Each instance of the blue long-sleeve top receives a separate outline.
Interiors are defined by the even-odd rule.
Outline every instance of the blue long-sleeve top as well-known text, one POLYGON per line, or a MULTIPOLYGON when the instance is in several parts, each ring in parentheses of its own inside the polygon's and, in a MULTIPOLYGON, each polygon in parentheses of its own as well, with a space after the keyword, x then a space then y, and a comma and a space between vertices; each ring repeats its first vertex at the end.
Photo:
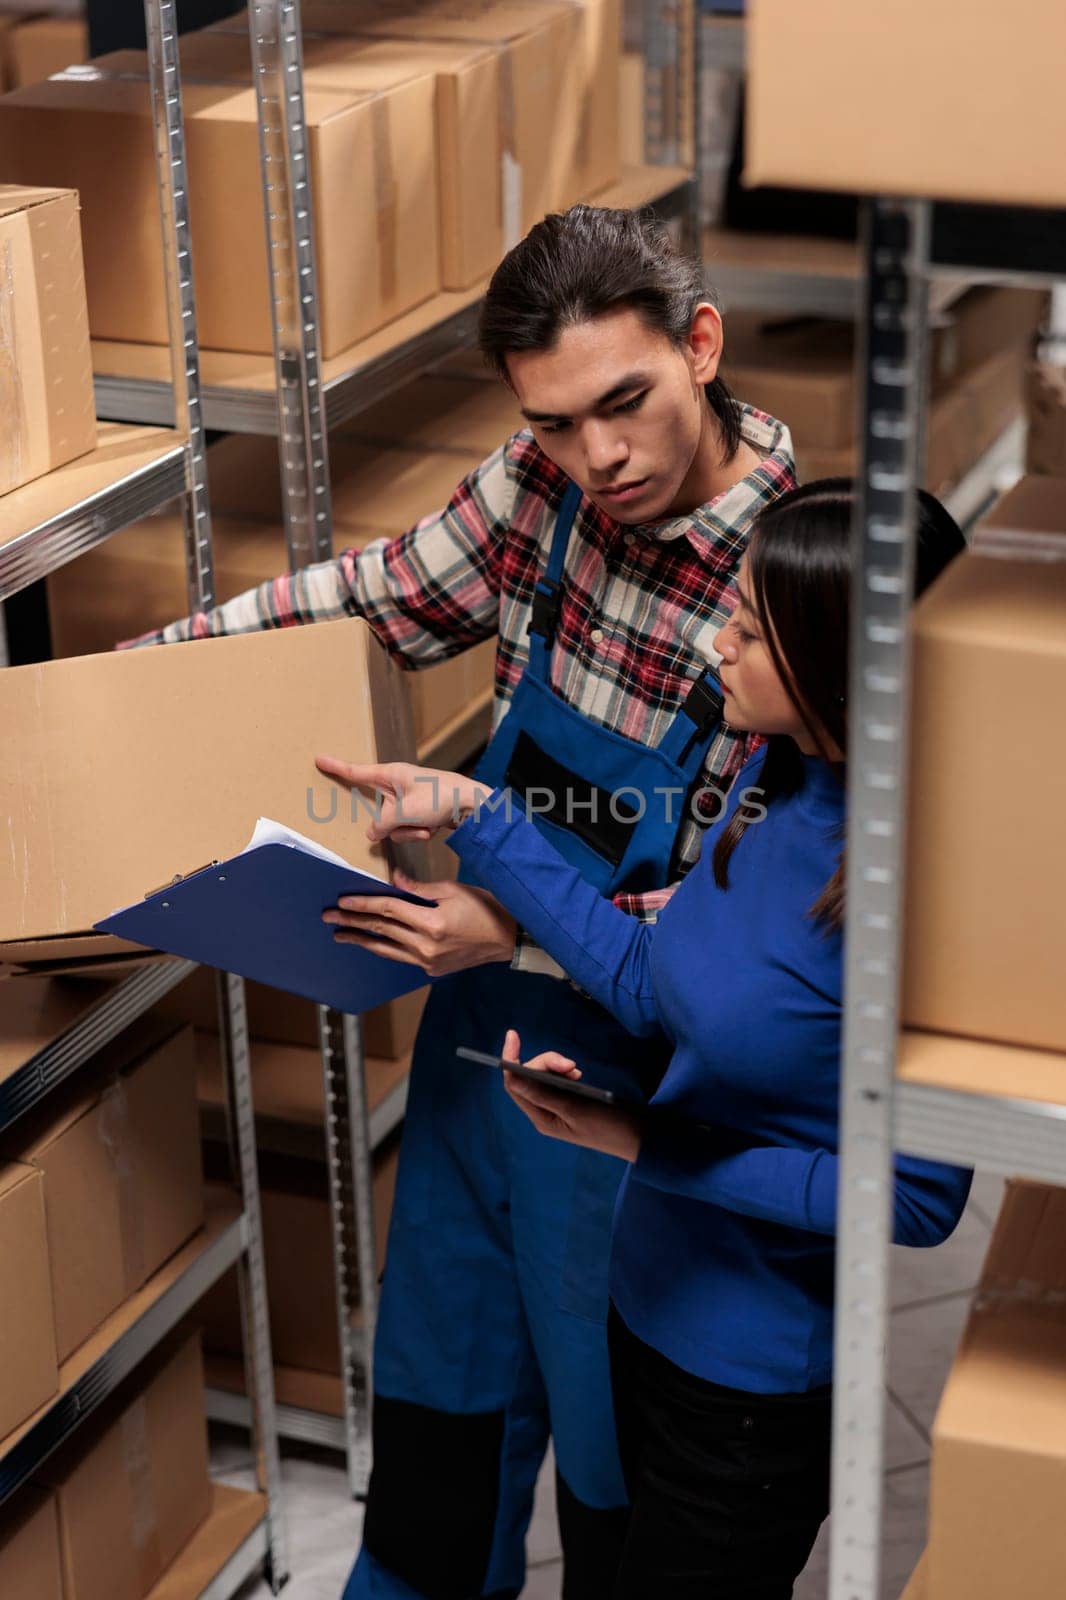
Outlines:
MULTIPOLYGON (((519 813, 498 805, 465 822, 450 839, 470 878, 492 892, 585 990, 637 1035, 667 1034, 674 1054, 650 1105, 638 1159, 626 1169, 615 1215, 610 1276, 611 1297, 630 1330, 684 1369, 717 1383, 758 1392, 801 1392, 831 1381, 842 991, 842 937, 809 913, 839 863, 845 798, 836 767, 805 757, 802 789, 767 806, 764 819, 749 826, 733 852, 725 891, 715 884, 711 860, 716 839, 750 784, 757 786, 761 752, 740 773, 724 815, 706 834, 701 856, 652 925, 641 924, 600 896, 519 813)), ((899 1244, 930 1247, 949 1237, 965 1205, 972 1174, 964 1169, 897 1156, 895 1166, 894 1239, 899 1244)))

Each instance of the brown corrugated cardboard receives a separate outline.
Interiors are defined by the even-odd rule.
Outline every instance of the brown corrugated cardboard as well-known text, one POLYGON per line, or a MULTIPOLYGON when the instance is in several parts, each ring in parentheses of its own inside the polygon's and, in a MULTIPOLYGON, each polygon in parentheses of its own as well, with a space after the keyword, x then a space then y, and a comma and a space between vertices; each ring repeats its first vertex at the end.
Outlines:
POLYGON ((1035 362, 1028 370, 1026 381, 1026 406, 1028 418, 1027 450, 1026 461, 1030 473, 1066 476, 1066 368, 1035 362))
POLYGON ((970 8, 961 27, 958 7, 943 0, 897 0, 891 11, 846 0, 812 0, 800 7, 788 0, 758 0, 748 21, 746 182, 1022 205, 1066 205, 1066 171, 1059 156, 1066 142, 1066 100, 1061 91, 1060 66, 1066 46, 1066 13, 1056 0, 1022 0, 1021 5, 970 8))
POLYGON ((924 1553, 901 1595, 900 1600, 928 1600, 928 1589, 926 1580, 927 1568, 927 1558, 924 1553))
POLYGON ((348 799, 314 770, 314 755, 328 751, 358 761, 410 759, 413 749, 410 720, 394 667, 361 620, 344 621, 10 668, 0 675, 0 723, 5 729, 5 759, 0 770, 0 803, 22 845, 19 860, 0 875, 0 940, 87 933, 94 922, 175 876, 245 848, 260 814, 300 830, 360 866, 387 871, 385 853, 367 844, 364 829, 352 824, 348 799), (330 694, 311 692, 315 684, 331 686, 330 694))
POLYGON ((967 374, 1001 351, 1021 345, 1030 350, 1047 315, 1049 299, 1044 291, 1008 287, 976 286, 969 289, 951 304, 930 337, 930 383, 934 395, 942 393, 967 374))
POLYGON ((977 526, 972 537, 972 548, 988 554, 1024 554, 1055 559, 1066 559, 1066 478, 1028 476, 1023 478, 994 505, 977 526))
POLYGON ((1066 901, 1066 861, 1061 842, 1061 821, 1066 812, 1066 765, 1047 714, 1066 697, 1066 645, 1061 622, 1066 609, 1066 561, 1009 560, 970 553, 958 557, 917 604, 913 614, 914 668, 902 1018, 906 1026, 1066 1051, 1066 993, 1062 981, 1062 908, 1066 901))
MULTIPOLYGON (((322 353, 327 359, 433 294, 440 284, 435 173, 425 154, 433 146, 435 80, 423 74, 375 96, 319 90, 305 94, 309 168, 316 199, 315 228, 322 353)), ((94 338, 165 344, 167 321, 149 97, 142 54, 122 52, 98 62, 99 78, 55 78, 0 99, 0 176, 31 182, 64 182, 80 191, 90 323, 94 338)), ((191 226, 194 232, 198 330, 206 347, 270 354, 273 344, 260 178, 256 97, 253 89, 191 82, 183 90, 191 226)))
MULTIPOLYGON (((316 1039, 313 1045, 295 1045, 254 1038, 251 1048, 251 1065, 257 1125, 268 1124, 325 1129, 325 1105, 322 1060, 316 1039)), ((219 1037, 216 1033, 196 1031, 197 1083, 201 1108, 222 1108, 226 1096, 219 1037)), ((367 1053, 364 1058, 368 1110, 371 1117, 409 1076, 411 1057, 410 1050, 398 1058, 380 1058, 367 1053)), ((272 1148, 274 1141, 263 1139, 264 1148, 272 1148)))
MULTIPOLYGON (((280 1366, 334 1375, 340 1372, 337 1309, 331 1221, 324 1171, 313 1175, 306 1163, 261 1157, 265 1164, 261 1197, 273 1356, 280 1366)), ((197 1312, 207 1350, 237 1355, 241 1349, 241 1324, 235 1279, 230 1274, 203 1299, 197 1312)), ((374 1162, 374 1209, 378 1270, 383 1267, 398 1164, 398 1148, 393 1148, 374 1162)))
POLYGON ((638 51, 625 51, 620 59, 620 154, 623 165, 636 166, 643 164, 645 158, 644 137, 645 64, 643 54, 638 51))
POLYGON ((265 1496, 212 1482, 207 1517, 151 1592, 149 1600, 188 1600, 205 1595, 231 1558, 239 1551, 256 1527, 264 1521, 267 1511, 265 1496))
POLYGON ((410 448, 425 446, 435 451, 460 450, 485 458, 513 435, 527 426, 513 393, 503 382, 428 374, 361 412, 338 430, 340 434, 368 444, 385 444, 410 448))
MULTIPOLYGON (((924 485, 941 496, 957 484, 1020 413, 1025 347, 1017 346, 995 354, 934 400, 929 408, 925 442, 924 485)), ((829 476, 854 475, 857 469, 857 449, 823 450, 806 448, 800 440, 796 446, 797 469, 801 482, 829 476)))
MULTIPOLYGON (((314 1047, 318 1044, 317 1009, 311 1002, 248 980, 245 986, 249 1032, 253 1040, 314 1047)), ((403 1056, 412 1046, 428 990, 420 990, 369 1011, 362 1016, 364 1047, 370 1057, 393 1059, 403 1056)), ((212 1032, 217 1031, 217 1007, 215 975, 210 969, 199 969, 156 1004, 155 1014, 174 1020, 187 1021, 197 1029, 212 1032)), ((266 1108, 257 1095, 257 1106, 266 1108)))
POLYGON ((0 1592, 6 1600, 63 1600, 57 1513, 54 1496, 40 1491, 24 1489, 6 1508, 0 1524, 0 1592))
POLYGON ((1066 1195, 1062 1190, 1012 1182, 1008 1187, 971 1314, 934 1422, 927 1588, 931 1597, 965 1596, 967 1600, 1000 1600, 1008 1592, 1049 1599, 1061 1592, 1066 1565, 1066 1528, 1061 1515, 1066 1465, 1066 1195))
MULTIPOLYGON (((169 623, 187 607, 183 524, 180 516, 172 515, 138 523, 49 576, 47 583, 53 652, 58 658, 111 649, 116 642, 169 623)), ((471 705, 492 692, 495 640, 488 640, 440 663, 400 676, 396 692, 410 698, 415 741, 422 745, 471 705)), ((214 517, 215 593, 220 603, 276 575, 286 567, 284 533, 280 527, 223 516, 214 517)), ((416 491, 449 493, 464 465, 454 457, 420 458, 387 451, 388 461, 401 460, 397 480, 390 483, 386 474, 376 475, 371 500, 396 521, 399 512, 413 505, 416 491), (414 488, 404 489, 408 477, 414 488)), ((235 467, 248 456, 242 449, 235 453, 234 471, 216 474, 223 483, 231 481, 235 499, 242 479, 253 486, 247 496, 265 505, 273 491, 264 478, 235 467)), ((334 551, 364 547, 385 532, 380 526, 361 529, 336 521, 334 551)), ((271 447, 264 453, 274 466, 274 441, 262 441, 271 447)), ((344 493, 342 479, 341 506, 359 497, 344 493)), ((417 513, 409 513, 407 526, 416 520, 417 513)))
MULTIPOLYGON (((379 92, 416 75, 432 74, 436 87, 435 149, 440 217, 441 285, 448 290, 465 288, 490 274, 503 251, 499 98, 501 69, 497 52, 483 45, 417 38, 383 39, 345 33, 343 10, 337 10, 337 26, 322 34, 311 33, 305 20, 303 40, 304 80, 309 89, 379 92)), ((193 77, 220 80, 250 76, 247 19, 243 16, 226 19, 226 25, 185 36, 182 47, 182 71, 193 77)))
MULTIPOLYGON (((582 196, 580 159, 584 73, 585 20, 579 8, 552 0, 420 0, 392 5, 388 0, 363 0, 346 6, 344 29, 383 36, 471 43, 490 46, 498 53, 500 65, 499 124, 505 164, 503 191, 503 249, 507 249, 548 211, 569 205, 582 196)), ((302 8, 304 26, 311 30, 336 27, 336 7, 310 0, 302 8)))
POLYGON ((968 1094, 1000 1096, 1051 1103, 1066 1103, 1066 1054, 984 1041, 969 1037, 908 1029, 901 1032, 897 1074, 907 1082, 926 1084, 968 1094))
POLYGON ((109 991, 107 985, 96 983, 70 983, 55 979, 27 979, 4 988, 0 1016, 0 1084, 5 1082, 42 1050, 54 1042, 86 1013, 93 1004, 109 991))
POLYGON ((9 87, 13 88, 37 82, 63 70, 68 66, 85 62, 89 54, 88 26, 82 18, 53 16, 38 18, 18 23, 8 36, 6 53, 10 77, 9 87))
POLYGON ((0 494, 4 494, 95 448, 96 423, 77 196, 68 190, 0 185, 0 494))
POLYGON ((168 1343, 100 1415, 84 1425, 67 1448, 48 1460, 38 1473, 41 1481, 55 1489, 59 1515, 65 1600, 143 1600, 204 1519, 211 1505, 203 1395, 203 1370, 198 1333, 168 1343))
POLYGON ((39 1172, 22 1164, 0 1163, 0 1256, 5 1280, 4 1313, 0 1320, 0 1441, 55 1395, 59 1386, 54 1330, 54 1314, 48 1257, 43 1182, 39 1172))
POLYGON ((60 1365, 202 1225, 204 1215, 192 1029, 154 1023, 132 1028, 104 1051, 88 1084, 76 1081, 50 1098, 27 1126, 20 1124, 0 1141, 0 1156, 33 1166, 43 1177, 57 1354, 60 1365))

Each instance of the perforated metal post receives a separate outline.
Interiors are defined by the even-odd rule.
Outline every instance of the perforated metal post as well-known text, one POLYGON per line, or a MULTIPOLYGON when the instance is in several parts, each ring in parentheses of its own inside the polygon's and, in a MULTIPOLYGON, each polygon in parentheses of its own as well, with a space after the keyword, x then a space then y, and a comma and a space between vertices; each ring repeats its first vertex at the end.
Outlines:
MULTIPOLYGON (((289 0, 252 0, 249 21, 260 124, 261 152, 273 312, 282 489, 290 565, 293 570, 333 554, 327 442, 320 373, 319 313, 303 87, 299 8, 289 0)), ((342 1362, 345 1436, 352 1494, 363 1494, 369 1473, 371 1366, 376 1287, 372 1186, 361 1027, 356 1019, 335 1013, 321 1013, 320 1035, 325 1091, 326 1137, 342 1362)))
POLYGON ((181 97, 175 0, 145 0, 144 4, 154 133, 159 184, 175 427, 186 436, 184 512, 188 590, 191 610, 209 609, 214 603, 210 510, 208 498, 199 360, 190 248, 184 131, 181 97))
POLYGON ((916 488, 920 481, 929 215, 924 202, 871 201, 864 218, 867 279, 864 315, 864 449, 854 539, 849 707, 846 952, 837 1263, 830 1600, 879 1600, 882 1497, 885 1343, 892 1216, 893 1095, 898 1033, 899 956, 909 675, 907 616, 913 586, 916 488))
POLYGON ((681 242, 684 249, 698 254, 699 234, 697 144, 700 44, 699 26, 695 0, 643 0, 644 112, 644 156, 648 164, 669 166, 686 165, 697 168, 697 173, 689 186, 686 209, 680 223, 681 242))
MULTIPOLYGON (((190 610, 207 609, 214 604, 213 562, 188 214, 186 169, 175 0, 144 0, 155 143, 157 159, 176 427, 186 435, 184 508, 188 602, 190 610)), ((218 990, 220 1035, 225 1069, 228 1128, 233 1171, 240 1189, 246 1243, 237 1264, 243 1328, 247 1386, 252 1408, 252 1432, 258 1487, 268 1500, 268 1578, 276 1594, 289 1576, 282 1513, 272 1362, 243 979, 221 973, 218 990)))

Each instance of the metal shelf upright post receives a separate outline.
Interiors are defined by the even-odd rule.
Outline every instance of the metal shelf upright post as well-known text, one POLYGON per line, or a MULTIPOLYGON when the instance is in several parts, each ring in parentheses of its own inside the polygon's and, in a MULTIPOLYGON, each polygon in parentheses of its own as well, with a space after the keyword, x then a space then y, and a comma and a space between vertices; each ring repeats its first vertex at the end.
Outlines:
MULTIPOLYGON (((243 989, 240 978, 222 977, 219 996, 226 1072, 228 1125, 240 1208, 214 1219, 114 1316, 110 1342, 93 1358, 79 1351, 64 1365, 59 1395, 0 1449, 0 1501, 31 1479, 42 1461, 82 1423, 231 1266, 239 1272, 258 1484, 266 1516, 253 1506, 241 1514, 240 1542, 203 1590, 213 1600, 229 1600, 257 1567, 264 1566, 273 1592, 278 1592, 288 1577, 280 1494, 280 1475, 243 989)), ((190 252, 175 0, 144 0, 169 328, 171 427, 154 440, 143 430, 114 430, 133 451, 119 477, 101 470, 97 487, 74 504, 63 502, 63 475, 53 474, 44 494, 35 487, 33 505, 45 507, 42 519, 26 521, 18 490, 4 505, 15 535, 0 548, 0 600, 179 494, 184 509, 189 603, 196 608, 213 604, 211 531, 190 252)), ((14 1124, 193 969, 190 963, 162 960, 101 991, 62 1032, 7 1079, 0 1095, 0 1128, 14 1124)))
POLYGON ((864 299, 862 316, 863 450, 853 546, 847 851, 848 881, 836 1302, 830 1600, 879 1600, 884 1440, 883 1413, 894 1151, 1052 1183, 1066 1184, 1066 1106, 1040 1099, 976 1093, 900 1076, 900 957, 910 673, 908 618, 914 566, 916 495, 921 476, 926 377, 926 330, 930 287, 950 277, 1042 287, 1066 279, 1066 213, 876 198, 864 207, 864 299))

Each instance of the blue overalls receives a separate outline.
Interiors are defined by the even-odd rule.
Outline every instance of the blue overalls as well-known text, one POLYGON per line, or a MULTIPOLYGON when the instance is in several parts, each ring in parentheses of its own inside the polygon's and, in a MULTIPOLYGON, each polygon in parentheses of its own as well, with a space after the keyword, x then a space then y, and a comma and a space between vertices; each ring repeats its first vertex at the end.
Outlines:
MULTIPOLYGON (((558 977, 515 972, 501 963, 460 973, 434 985, 416 1044, 376 1339, 373 1468, 361 1551, 344 1600, 467 1600, 518 1596, 525 1577, 524 1541, 536 1480, 550 1433, 556 1457, 568 1600, 606 1600, 595 1527, 599 1512, 607 1565, 618 1555, 610 1528, 623 1525, 625 1493, 616 1451, 605 1330, 609 1241, 621 1161, 541 1136, 507 1096, 500 1075, 455 1059, 460 1044, 498 1053, 507 1027, 518 1028, 525 1057, 553 1047, 573 1056, 595 1082, 654 1080, 665 1063, 664 1045, 631 1037, 600 1007, 558 977)), ((721 698, 711 670, 696 680, 657 747, 652 750, 593 723, 563 702, 550 686, 550 664, 567 544, 582 492, 570 484, 559 507, 546 574, 537 586, 529 632, 529 664, 477 770, 483 781, 527 797, 540 828, 603 894, 661 888, 671 880, 678 824, 721 718, 721 698)))

